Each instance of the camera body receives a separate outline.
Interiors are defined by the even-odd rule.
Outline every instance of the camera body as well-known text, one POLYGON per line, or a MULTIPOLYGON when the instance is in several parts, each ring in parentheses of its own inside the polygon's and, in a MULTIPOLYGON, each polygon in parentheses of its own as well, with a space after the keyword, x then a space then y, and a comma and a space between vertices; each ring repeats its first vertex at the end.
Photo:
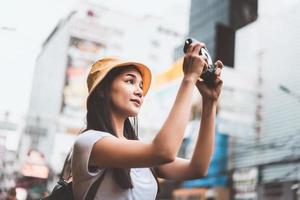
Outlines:
MULTIPOLYGON (((213 87, 214 85, 214 80, 216 79, 215 70, 215 66, 214 66, 211 58, 209 53, 206 48, 201 48, 199 54, 205 56, 207 59, 208 64, 207 68, 203 71, 200 77, 201 78, 203 79, 205 84, 210 87, 213 87)), ((197 42, 197 40, 192 38, 189 38, 185 40, 184 48, 183 49, 184 53, 186 53, 189 46, 191 44, 194 42, 197 42)))

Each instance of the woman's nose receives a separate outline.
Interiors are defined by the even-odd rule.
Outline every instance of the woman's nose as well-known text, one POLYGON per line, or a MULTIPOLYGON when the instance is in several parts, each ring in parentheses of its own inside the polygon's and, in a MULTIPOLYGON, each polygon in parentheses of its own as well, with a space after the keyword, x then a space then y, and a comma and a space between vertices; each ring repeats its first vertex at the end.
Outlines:
POLYGON ((141 98, 143 94, 143 90, 139 87, 137 87, 135 91, 135 94, 139 97, 141 98))

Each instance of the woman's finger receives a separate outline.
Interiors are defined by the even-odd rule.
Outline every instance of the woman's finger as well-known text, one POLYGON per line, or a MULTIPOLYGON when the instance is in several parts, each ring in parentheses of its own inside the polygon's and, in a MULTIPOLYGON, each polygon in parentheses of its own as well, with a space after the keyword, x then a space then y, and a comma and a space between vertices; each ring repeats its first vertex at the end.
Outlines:
POLYGON ((222 69, 220 68, 216 68, 215 70, 215 74, 216 76, 220 76, 221 74, 222 69))
POLYGON ((218 68, 222 69, 223 67, 223 63, 219 60, 218 60, 214 63, 216 67, 217 68, 218 68))
POLYGON ((207 57, 202 55, 200 55, 201 62, 204 63, 203 70, 204 71, 208 68, 208 64, 207 57))
POLYGON ((219 77, 218 76, 215 80, 215 85, 217 86, 221 86, 223 84, 223 80, 219 77))
POLYGON ((192 53, 196 55, 199 55, 200 50, 202 46, 200 43, 196 43, 195 45, 192 53))
POLYGON ((215 62, 215 67, 216 65, 215 72, 216 76, 220 76, 221 74, 221 72, 223 67, 223 63, 219 60, 215 62))
POLYGON ((194 48, 195 47, 197 43, 191 43, 188 47, 186 54, 191 54, 193 52, 194 48))

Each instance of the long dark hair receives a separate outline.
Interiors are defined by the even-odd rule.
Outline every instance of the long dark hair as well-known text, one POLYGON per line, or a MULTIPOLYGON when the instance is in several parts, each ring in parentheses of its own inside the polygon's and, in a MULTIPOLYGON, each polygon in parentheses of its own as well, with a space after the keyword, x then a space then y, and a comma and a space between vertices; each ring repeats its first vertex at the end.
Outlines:
MULTIPOLYGON (((109 97, 108 99, 111 88, 111 85, 116 76, 117 76, 130 67, 123 67, 112 69, 95 89, 90 95, 87 102, 87 113, 86 118, 87 124, 86 128, 83 132, 90 130, 94 130, 106 132, 116 136, 115 128, 112 122, 112 117, 110 107, 111 109, 111 103, 109 97)), ((134 188, 131 179, 130 172, 130 168, 113 168, 113 173, 112 171, 114 181, 122 188, 125 189, 134 188)), ((128 117, 124 123, 124 137, 130 140, 138 140, 137 134, 130 121, 128 117)), ((158 183, 155 169, 150 168, 157 182, 158 183)), ((135 118, 134 122, 137 122, 137 118, 135 118)))

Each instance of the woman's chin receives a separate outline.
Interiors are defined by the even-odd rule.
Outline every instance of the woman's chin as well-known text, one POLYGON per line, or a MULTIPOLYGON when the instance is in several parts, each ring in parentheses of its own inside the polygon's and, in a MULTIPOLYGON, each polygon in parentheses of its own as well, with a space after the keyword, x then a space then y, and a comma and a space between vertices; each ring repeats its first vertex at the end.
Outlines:
POLYGON ((138 115, 139 109, 137 110, 132 110, 128 112, 128 117, 136 117, 138 115))
POLYGON ((132 113, 127 117, 136 117, 138 114, 138 112, 134 113, 132 113))

